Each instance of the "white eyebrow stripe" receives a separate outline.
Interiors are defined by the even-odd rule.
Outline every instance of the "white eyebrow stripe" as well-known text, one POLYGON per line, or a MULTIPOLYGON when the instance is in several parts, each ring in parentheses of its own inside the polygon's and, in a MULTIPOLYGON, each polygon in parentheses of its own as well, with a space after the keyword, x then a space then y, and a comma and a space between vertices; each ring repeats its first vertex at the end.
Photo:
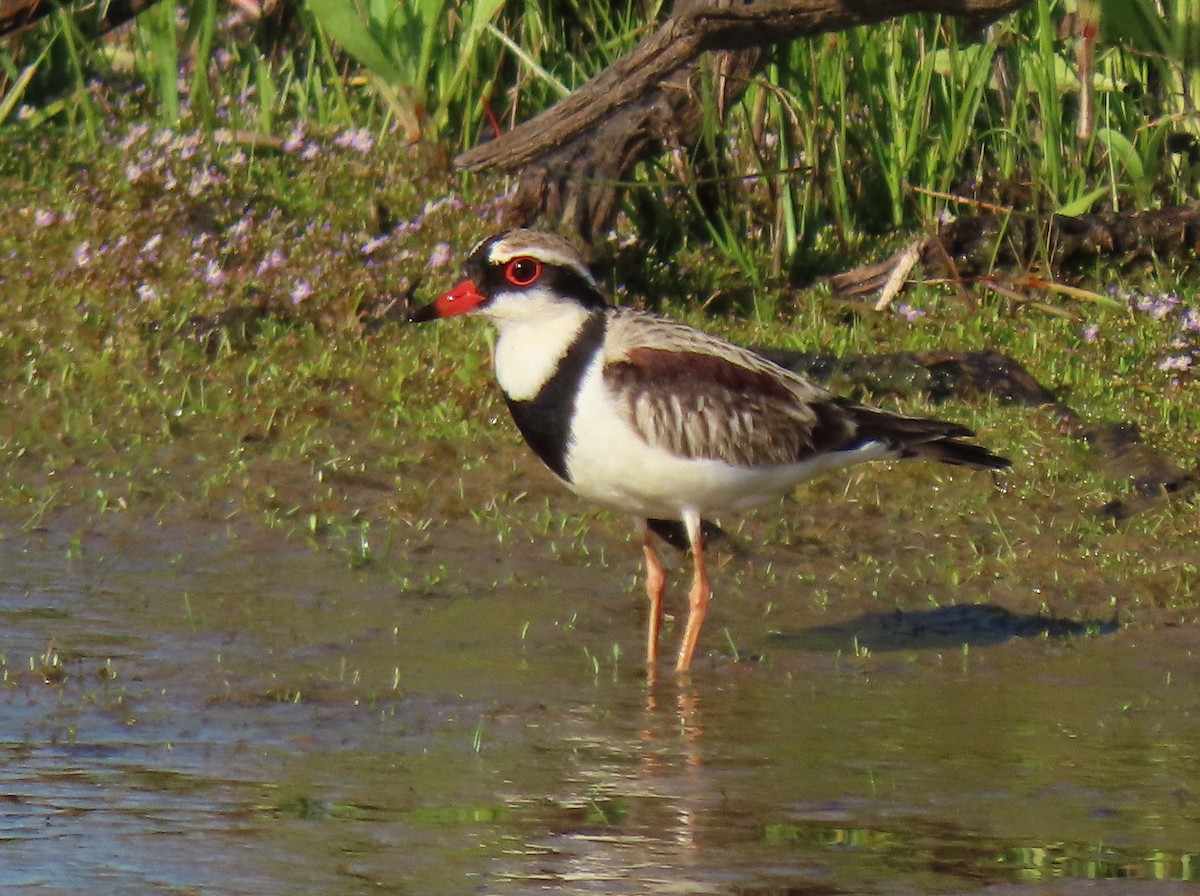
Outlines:
POLYGON ((489 261, 498 264, 504 264, 516 257, 527 255, 536 258, 545 264, 568 268, 578 273, 591 285, 596 285, 591 274, 581 262, 578 255, 568 242, 555 236, 524 230, 515 230, 493 243, 488 253, 489 261))

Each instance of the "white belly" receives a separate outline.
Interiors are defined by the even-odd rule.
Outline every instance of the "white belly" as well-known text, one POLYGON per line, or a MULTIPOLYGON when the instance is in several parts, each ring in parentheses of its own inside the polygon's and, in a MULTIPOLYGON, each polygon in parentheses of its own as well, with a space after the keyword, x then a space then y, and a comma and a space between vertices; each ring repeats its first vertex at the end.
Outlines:
POLYGON ((787 493, 794 485, 826 470, 889 456, 891 452, 883 444, 872 444, 858 450, 820 455, 800 463, 774 466, 743 467, 716 460, 682 458, 644 441, 622 418, 606 393, 596 364, 585 374, 577 400, 573 440, 567 455, 569 486, 580 496, 641 517, 678 518, 689 509, 703 516, 743 510, 787 493))

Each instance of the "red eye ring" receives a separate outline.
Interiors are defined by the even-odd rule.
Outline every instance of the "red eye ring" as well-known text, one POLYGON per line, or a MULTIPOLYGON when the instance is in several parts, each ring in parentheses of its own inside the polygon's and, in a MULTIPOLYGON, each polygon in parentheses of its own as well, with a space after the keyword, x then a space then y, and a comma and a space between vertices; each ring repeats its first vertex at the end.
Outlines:
POLYGON ((533 257, 523 256, 511 260, 505 268, 505 276, 508 281, 515 286, 522 287, 530 286, 540 278, 542 271, 542 263, 533 257))

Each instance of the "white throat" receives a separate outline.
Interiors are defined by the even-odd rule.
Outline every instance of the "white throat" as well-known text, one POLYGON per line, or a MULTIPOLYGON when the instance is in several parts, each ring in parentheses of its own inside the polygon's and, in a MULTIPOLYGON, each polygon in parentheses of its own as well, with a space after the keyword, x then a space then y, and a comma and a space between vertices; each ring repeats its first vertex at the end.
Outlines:
POLYGON ((515 401, 524 401, 534 398, 545 383, 551 378, 591 312, 576 302, 557 300, 547 297, 543 302, 527 294, 520 296, 498 296, 483 312, 497 327, 494 363, 497 381, 508 398, 515 401))

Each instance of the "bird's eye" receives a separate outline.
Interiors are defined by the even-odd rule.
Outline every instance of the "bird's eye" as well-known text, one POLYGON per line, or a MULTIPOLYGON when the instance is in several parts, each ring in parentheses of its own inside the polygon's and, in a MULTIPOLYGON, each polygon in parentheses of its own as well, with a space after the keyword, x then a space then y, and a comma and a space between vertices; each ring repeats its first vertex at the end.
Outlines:
POLYGON ((530 286, 540 277, 542 270, 542 262, 530 257, 519 257, 509 262, 505 270, 505 275, 508 281, 514 285, 520 287, 530 286))

